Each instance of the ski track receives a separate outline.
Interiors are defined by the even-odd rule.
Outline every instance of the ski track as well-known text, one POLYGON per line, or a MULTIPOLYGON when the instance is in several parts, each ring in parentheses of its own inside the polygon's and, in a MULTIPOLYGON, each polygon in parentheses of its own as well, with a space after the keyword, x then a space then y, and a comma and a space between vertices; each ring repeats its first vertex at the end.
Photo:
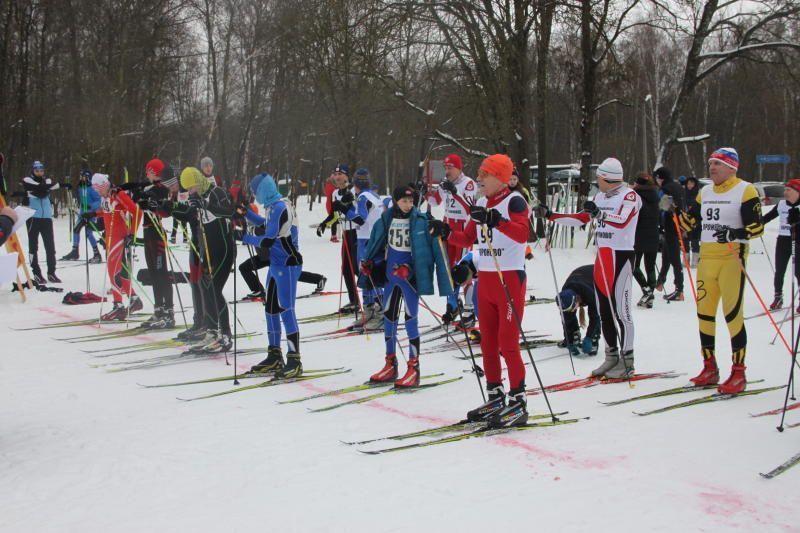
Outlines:
MULTIPOLYGON (((609 407, 596 403, 680 386, 700 369, 695 310, 692 300, 666 305, 658 292, 654 310, 634 309, 637 372, 674 370, 686 378, 639 381, 631 391, 625 383, 549 394, 554 411, 570 411, 564 418, 592 417, 574 424, 482 438, 378 456, 366 456, 338 441, 373 438, 429 428, 457 421, 480 402, 474 376, 461 372, 471 365, 446 354, 423 354, 423 371, 463 380, 427 391, 392 396, 323 413, 309 414, 306 410, 374 393, 382 388, 281 406, 275 402, 359 384, 383 364, 384 337, 374 334, 300 345, 307 368, 346 367, 351 373, 187 403, 174 400, 230 390, 229 381, 173 388, 143 390, 136 382, 156 384, 234 374, 223 356, 114 374, 87 367, 94 359, 80 351, 83 345, 54 340, 94 331, 118 330, 105 325, 34 331, 0 331, 0 532, 264 531, 395 531, 399 532, 524 530, 637 532, 642 531, 800 531, 799 466, 770 481, 759 476, 798 452, 797 432, 775 432, 776 417, 748 417, 783 404, 784 391, 697 406, 643 418, 632 415, 630 410, 648 410, 704 395, 693 393, 609 407)), ((4 286, 0 291, 0 322, 11 327, 31 327, 55 316, 69 321, 97 317, 100 305, 62 306, 62 294, 30 291, 26 306, 4 286)), ((748 320, 748 377, 769 386, 785 383, 790 363, 780 339, 770 346, 774 331, 766 316, 748 320)), ((324 219, 319 205, 310 214, 301 208, 301 245, 308 269, 328 276, 328 290, 339 290, 338 248, 315 235, 306 222, 324 219)), ((560 349, 551 346, 534 350, 545 385, 586 376, 603 356, 575 358, 576 376, 565 358, 551 359, 560 349)), ((593 262, 593 248, 585 249, 585 232, 576 231, 576 248, 552 250, 559 284, 574 267, 593 262)), ((561 329, 559 317, 552 306, 525 307, 525 327, 554 337, 561 329)), ((528 265, 528 289, 538 296, 554 295, 547 256, 539 252, 528 265)), ((753 254, 747 269, 765 299, 771 299, 772 274, 764 254, 753 254)), ((332 311, 339 298, 310 298, 297 301, 298 318, 332 311)), ((263 307, 241 305, 237 313, 248 330, 265 331, 263 307)), ((264 346, 264 352, 238 356, 238 374, 265 356, 266 338, 239 339, 239 348, 264 346)), ((718 358, 723 379, 728 376, 730 351, 726 326, 718 319, 718 358)), ((66 219, 55 220, 57 255, 70 249, 66 219)), ((85 281, 77 269, 63 269, 64 290, 83 290, 85 281)), ((117 347, 168 338, 164 331, 114 340, 117 347)), ((301 326, 301 337, 333 330, 336 320, 301 326)), ((762 311, 749 285, 745 297, 745 316, 762 311)), ((547 412, 542 395, 529 397, 529 411, 539 414, 547 412)), ((93 286, 103 280, 106 265, 90 265, 93 286)), ((777 227, 768 225, 765 240, 772 255, 777 227)), ((444 310, 443 298, 428 296, 424 299, 438 311, 444 310)), ((413 441, 379 442, 362 449, 378 449, 413 441)), ((225 292, 228 299, 244 294, 244 282, 235 296, 230 280, 225 292)), ((428 312, 421 308, 420 326, 434 324, 428 312)), ((177 285, 185 304, 191 300, 187 286, 177 285)), ((787 424, 799 420, 800 410, 787 412, 787 424)), ((528 387, 539 385, 529 367, 528 387)), ((176 253, 180 265, 186 267, 185 251, 176 253)), ((144 267, 143 254, 137 254, 136 269, 144 267)), ((751 248, 760 253, 763 245, 756 240, 751 248)), ((299 295, 312 289, 300 283, 299 295)), ((239 248, 238 263, 248 256, 239 248)))

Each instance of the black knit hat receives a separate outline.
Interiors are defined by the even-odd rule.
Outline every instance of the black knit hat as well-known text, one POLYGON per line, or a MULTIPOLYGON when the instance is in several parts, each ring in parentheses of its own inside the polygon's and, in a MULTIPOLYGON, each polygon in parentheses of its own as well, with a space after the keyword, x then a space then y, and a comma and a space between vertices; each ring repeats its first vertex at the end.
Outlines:
POLYGON ((410 197, 416 204, 417 191, 411 186, 409 185, 397 186, 393 191, 392 196, 393 202, 397 203, 401 198, 410 197))

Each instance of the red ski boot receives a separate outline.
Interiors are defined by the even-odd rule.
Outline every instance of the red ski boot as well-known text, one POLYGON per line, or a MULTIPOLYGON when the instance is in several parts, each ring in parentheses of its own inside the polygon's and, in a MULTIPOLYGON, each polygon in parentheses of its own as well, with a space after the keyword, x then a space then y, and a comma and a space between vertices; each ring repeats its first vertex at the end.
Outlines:
POLYGON ((381 370, 370 377, 370 383, 388 383, 396 380, 398 375, 397 364, 397 360, 395 354, 388 354, 385 358, 385 365, 381 370))
POLYGON ((420 382, 419 362, 418 357, 409 358, 407 365, 407 372, 403 377, 395 382, 394 386, 397 388, 408 388, 417 387, 420 382))
POLYGON ((724 383, 718 386, 718 392, 721 394, 738 394, 744 391, 746 386, 746 380, 745 371, 746 367, 742 364, 733 364, 730 376, 724 383))
POLYGON ((690 380, 693 383, 697 386, 713 385, 719 383, 719 371, 714 357, 712 357, 704 360, 704 367, 700 374, 690 380))

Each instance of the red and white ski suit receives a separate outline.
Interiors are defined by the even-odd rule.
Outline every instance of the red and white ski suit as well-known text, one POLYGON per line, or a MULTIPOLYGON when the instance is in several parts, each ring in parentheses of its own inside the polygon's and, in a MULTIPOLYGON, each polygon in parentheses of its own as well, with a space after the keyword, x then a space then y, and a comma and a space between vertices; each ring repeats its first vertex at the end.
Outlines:
MULTIPOLYGON (((453 183, 456 188, 456 193, 454 194, 440 188, 428 195, 428 201, 431 206, 443 205, 445 212, 443 220, 450 227, 451 231, 463 231, 469 219, 469 209, 476 201, 477 187, 475 181, 462 173, 453 183)), ((447 250, 449 264, 451 268, 462 258, 466 249, 472 249, 472 242, 464 246, 456 245, 448 241, 447 250)))
POLYGON ((125 243, 127 236, 135 236, 142 218, 142 213, 124 190, 112 190, 108 198, 102 199, 100 208, 97 212, 97 216, 102 217, 106 233, 105 237, 107 245, 107 269, 114 303, 121 303, 123 292, 130 297, 136 295, 131 285, 130 268, 126 256, 125 243))

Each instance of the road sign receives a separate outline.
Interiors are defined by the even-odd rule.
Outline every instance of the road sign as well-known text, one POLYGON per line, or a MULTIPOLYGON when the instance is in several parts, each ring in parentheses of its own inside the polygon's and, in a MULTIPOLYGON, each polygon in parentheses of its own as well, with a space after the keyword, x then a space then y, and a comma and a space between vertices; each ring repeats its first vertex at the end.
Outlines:
POLYGON ((756 160, 757 164, 788 164, 790 161, 790 156, 786 154, 775 154, 771 155, 757 155, 756 160))

